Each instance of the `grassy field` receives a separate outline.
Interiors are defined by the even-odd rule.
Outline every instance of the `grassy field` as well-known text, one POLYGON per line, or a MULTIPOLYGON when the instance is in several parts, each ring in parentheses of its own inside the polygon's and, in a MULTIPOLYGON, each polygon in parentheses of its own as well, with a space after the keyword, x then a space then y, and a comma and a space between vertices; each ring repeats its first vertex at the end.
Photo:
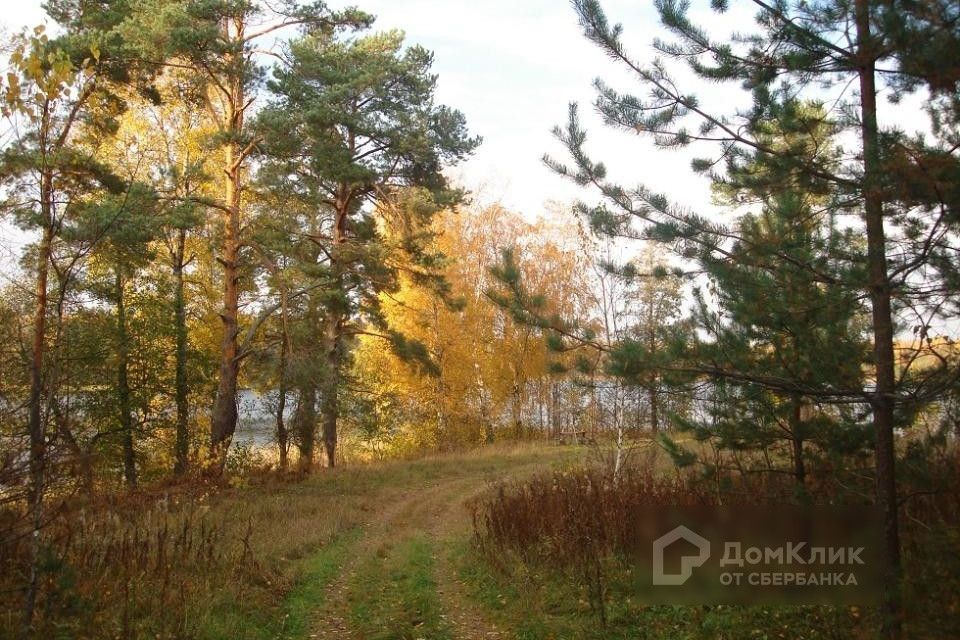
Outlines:
MULTIPOLYGON (((471 453, 324 471, 307 478, 251 477, 240 486, 213 492, 171 492, 141 497, 135 504, 108 505, 113 517, 75 532, 70 553, 73 565, 50 565, 50 595, 44 603, 50 638, 193 638, 206 640, 347 639, 367 640, 513 638, 525 639, 691 638, 871 638, 876 628, 870 613, 851 607, 651 607, 632 602, 625 580, 610 579, 606 627, 601 625, 586 591, 569 575, 547 569, 540 571, 506 557, 494 562, 475 547, 470 504, 498 482, 574 467, 592 459, 592 451, 574 447, 526 445, 489 448, 471 453)), ((11 605, 0 628, 14 629, 15 605, 11 605)), ((925 595, 950 608, 942 589, 925 595)), ((651 458, 644 464, 664 464, 651 458)))
MULTIPOLYGON (((232 488, 162 488, 126 501, 92 505, 64 517, 63 541, 51 546, 51 556, 66 556, 45 566, 41 625, 50 638, 187 638, 233 640, 320 638, 355 638, 472 637, 485 619, 461 594, 449 551, 470 538, 471 525, 466 503, 499 479, 544 471, 583 460, 584 452, 573 448, 522 445, 490 448, 471 453, 321 471, 307 478, 250 477, 232 488)), ((18 601, 11 596, 0 613, 0 638, 14 637, 19 615, 18 601)))

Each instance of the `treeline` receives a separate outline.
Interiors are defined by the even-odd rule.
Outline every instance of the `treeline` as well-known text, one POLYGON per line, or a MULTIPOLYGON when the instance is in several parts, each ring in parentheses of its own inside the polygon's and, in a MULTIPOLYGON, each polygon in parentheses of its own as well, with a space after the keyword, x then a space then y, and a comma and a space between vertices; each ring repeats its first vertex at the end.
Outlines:
MULTIPOLYGON (((308 471, 317 457, 318 432, 326 464, 335 464, 342 399, 359 335, 376 336, 382 347, 426 368, 433 366, 424 347, 389 324, 382 300, 407 280, 451 308, 458 306, 444 277, 444 257, 435 249, 433 217, 465 200, 442 173, 477 147, 460 112, 436 103, 431 53, 405 44, 399 32, 372 32, 372 17, 358 10, 333 11, 323 4, 183 1, 95 3, 53 0, 45 5, 57 28, 16 33, 3 45, 8 67, 0 88, 4 124, 0 174, 5 236, 18 245, 19 270, 5 285, 2 308, 3 341, 0 496, 23 519, 4 517, 4 548, 18 549, 18 540, 32 540, 15 566, 24 570, 26 624, 36 606, 42 530, 64 496, 111 486, 119 479, 132 488, 145 479, 197 471, 220 475, 238 424, 238 395, 249 374, 274 375, 273 388, 296 403, 291 420, 301 468, 308 471)), ((277 425, 286 450, 287 426, 277 425)))
MULTIPOLYGON (((524 279, 543 291, 552 314, 594 327, 607 343, 641 333, 650 349, 661 344, 660 330, 678 320, 683 285, 678 275, 621 287, 603 266, 618 252, 569 220, 531 222, 499 206, 478 207, 442 173, 476 148, 460 112, 435 103, 431 54, 393 32, 375 32, 372 17, 358 10, 331 11, 322 4, 170 1, 92 7, 83 2, 49 2, 53 33, 41 27, 11 36, 4 47, 9 69, 2 82, 3 148, 0 164, 4 234, 11 252, 0 310, 0 473, 3 500, 20 518, 4 530, 12 541, 40 529, 66 499, 201 474, 217 478, 227 466, 270 458, 277 469, 307 471, 345 459, 393 456, 473 446, 505 437, 577 438, 606 429, 658 430, 670 409, 686 416, 688 400, 662 397, 657 376, 625 385, 605 373, 597 350, 591 360, 551 352, 541 333, 494 304, 495 266, 504 247, 515 247, 524 279), (268 417, 271 447, 233 448, 244 399, 253 397, 268 417)), ((639 268, 658 259, 652 249, 636 259, 639 268)))
POLYGON ((69 459, 87 484, 104 454, 115 448, 126 483, 137 484, 146 442, 161 437, 178 475, 199 464, 215 474, 221 471, 236 428, 240 372, 267 350, 280 352, 278 384, 300 397, 297 424, 304 468, 312 463, 315 426, 322 422, 324 456, 334 464, 340 410, 337 399, 357 334, 375 329, 387 346, 412 359, 426 356, 385 323, 379 293, 398 289, 403 273, 450 304, 438 254, 432 251, 432 216, 464 199, 440 172, 468 155, 480 140, 469 136, 461 113, 435 103, 430 53, 417 46, 405 46, 399 33, 369 31, 373 18, 359 11, 330 12, 324 5, 170 2, 93 8, 85 3, 51 2, 47 10, 59 27, 52 37, 41 28, 12 38, 7 49, 10 68, 4 86, 3 210, 7 220, 25 231, 20 274, 8 285, 4 303, 6 360, 3 376, 5 426, 28 424, 29 447, 8 446, 11 465, 29 450, 32 484, 41 489, 47 463, 69 459), (196 429, 199 413, 206 413, 207 434, 196 429))
POLYGON ((566 223, 529 222, 499 206, 475 207, 442 173, 477 147, 460 113, 435 102, 431 54, 393 32, 375 33, 370 15, 312 4, 170 0, 93 6, 85 2, 50 2, 46 8, 58 26, 15 34, 3 45, 9 68, 0 85, 3 121, 0 189, 5 243, 13 249, 0 302, 0 558, 6 590, 29 631, 39 608, 59 607, 53 576, 67 575, 76 508, 131 489, 204 475, 217 480, 230 465, 248 465, 276 452, 272 467, 308 473, 319 463, 469 447, 505 437, 554 436, 617 425, 647 428, 647 395, 612 384, 598 367, 577 376, 560 376, 565 357, 552 355, 537 329, 514 320, 489 299, 502 246, 518 247, 518 268, 554 301, 546 304, 560 317, 607 327, 607 337, 675 315, 681 291, 677 279, 643 288, 605 289, 604 250, 581 229, 566 223), (254 395, 270 414, 270 447, 234 447, 243 398, 254 395))
POLYGON ((643 269, 666 257, 652 248, 632 256, 592 237, 587 231, 565 221, 531 223, 497 205, 439 218, 437 247, 451 258, 445 272, 451 291, 462 305, 452 309, 409 281, 383 303, 390 324, 427 349, 434 369, 428 375, 396 354, 383 350, 374 336, 360 336, 354 371, 357 393, 349 394, 348 419, 355 451, 381 456, 454 449, 505 439, 542 439, 572 443, 602 440, 620 433, 632 441, 671 426, 669 416, 691 416, 700 404, 698 394, 666 389, 656 375, 627 381, 608 374, 601 351, 563 353, 553 349, 539 328, 518 320, 496 303, 499 284, 496 268, 505 247, 513 247, 517 272, 541 293, 544 306, 558 317, 590 327, 607 345, 629 336, 640 336, 651 349, 662 346, 665 332, 682 324, 683 279, 675 274, 624 284, 611 277, 605 266, 617 255, 643 269))

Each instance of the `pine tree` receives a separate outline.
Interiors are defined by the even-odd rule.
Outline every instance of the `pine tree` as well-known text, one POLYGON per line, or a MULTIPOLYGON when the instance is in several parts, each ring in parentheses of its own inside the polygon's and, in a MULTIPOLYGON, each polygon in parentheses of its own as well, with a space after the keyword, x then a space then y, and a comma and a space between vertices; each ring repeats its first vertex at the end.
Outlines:
MULTIPOLYGON (((277 68, 270 86, 275 98, 259 119, 273 167, 268 169, 279 183, 291 179, 298 197, 324 217, 307 230, 307 241, 316 244, 314 269, 322 268, 323 291, 309 300, 319 299, 322 319, 319 329, 324 365, 320 394, 320 408, 327 465, 335 464, 340 391, 353 337, 364 331, 382 336, 395 351, 431 367, 423 346, 389 329, 380 310, 379 292, 397 290, 401 270, 442 295, 446 289, 437 269, 441 257, 428 250, 430 220, 437 211, 460 202, 464 193, 450 186, 440 170, 465 158, 480 141, 467 135, 463 114, 434 103, 436 77, 430 73, 432 55, 419 46, 404 48, 400 32, 389 32, 344 40, 331 33, 315 33, 289 43, 289 67, 277 68)), ((306 412, 304 429, 310 430, 312 388, 300 400, 306 412)))
MULTIPOLYGON (((117 51, 117 40, 111 36, 111 29, 123 13, 109 12, 94 17, 75 14, 70 3, 54 2, 49 5, 50 14, 64 26, 62 35, 50 39, 42 26, 14 38, 9 55, 10 68, 0 94, 0 111, 16 134, 0 155, 0 176, 6 195, 0 206, 3 215, 12 217, 21 228, 39 233, 39 240, 29 268, 34 277, 34 308, 31 331, 30 380, 27 423, 30 443, 28 497, 36 539, 42 522, 48 437, 46 408, 50 401, 48 320, 51 309, 50 285, 51 271, 60 276, 54 257, 64 233, 71 233, 84 197, 93 193, 123 193, 124 183, 82 148, 83 135, 109 134, 123 106, 112 91, 116 84, 130 80, 129 63, 117 51)), ((31 570, 24 609, 25 627, 32 625, 37 585, 38 540, 32 547, 31 570)), ((61 281, 59 293, 62 302, 65 281, 61 281)))
MULTIPOLYGON (((778 471, 776 459, 793 459, 793 473, 801 492, 807 473, 805 441, 812 440, 822 454, 850 453, 851 439, 863 445, 852 393, 864 387, 863 372, 866 365, 865 311, 853 290, 841 284, 850 279, 850 263, 842 254, 855 255, 862 244, 852 229, 838 230, 831 202, 838 194, 812 188, 798 172, 768 164, 755 154, 756 160, 735 167, 714 182, 715 202, 742 211, 760 210, 739 215, 731 231, 736 240, 722 253, 704 252, 699 261, 708 282, 707 292, 696 290, 694 320, 701 336, 686 357, 721 370, 736 371, 738 379, 718 381, 723 401, 711 403, 709 420, 684 425, 695 432, 698 440, 711 440, 721 449, 735 452, 763 450, 764 471, 778 471), (787 391, 752 384, 751 379, 762 377, 796 386, 787 391), (802 387, 816 392, 813 398, 803 393, 802 387), (780 445, 790 444, 786 456, 780 445)), ((766 123, 758 133, 766 146, 790 150, 794 158, 839 157, 831 125, 814 105, 789 104, 780 123, 766 123)), ((689 454, 674 446, 669 448, 689 461, 689 454)))
POLYGON ((371 17, 351 9, 339 12, 330 11, 322 1, 302 5, 293 0, 271 3, 252 0, 207 0, 200 2, 177 0, 145 1, 136 4, 137 18, 125 24, 124 33, 136 54, 159 67, 181 68, 192 73, 194 82, 193 99, 204 108, 217 130, 215 137, 222 154, 219 169, 224 177, 221 199, 209 203, 222 217, 220 254, 217 259, 223 271, 223 308, 220 314, 223 326, 220 354, 219 381, 211 417, 210 449, 212 473, 221 473, 237 423, 238 381, 242 361, 249 354, 240 347, 240 308, 241 294, 245 286, 249 287, 250 268, 244 256, 246 240, 243 236, 246 219, 244 196, 249 180, 249 160, 261 140, 253 134, 248 123, 263 76, 261 41, 284 28, 330 33, 342 28, 355 28, 369 23, 371 17))
POLYGON ((851 392, 864 386, 863 374, 868 351, 864 333, 867 324, 863 307, 851 291, 835 284, 843 276, 834 269, 830 257, 838 246, 856 247, 858 242, 852 231, 837 232, 815 212, 799 193, 787 191, 769 197, 758 214, 746 214, 737 221, 737 242, 726 257, 703 262, 710 280, 710 295, 698 294, 694 321, 704 334, 687 357, 720 370, 735 371, 738 378, 724 381, 724 402, 714 404, 709 421, 692 426, 699 439, 716 438, 719 448, 735 451, 758 450, 793 460, 793 473, 801 491, 807 474, 805 442, 811 441, 823 455, 850 454, 850 437, 864 445, 851 392), (791 265, 811 266, 834 282, 813 281, 805 270, 791 265), (786 390, 752 383, 752 378, 780 379, 786 390), (780 261, 785 254, 791 259, 772 270, 774 247, 780 261), (789 444, 786 456, 780 445, 789 444))
MULTIPOLYGON (((806 193, 837 193, 831 209, 866 236, 865 251, 844 257, 850 264, 842 287, 870 299, 873 364, 872 387, 847 392, 870 398, 875 439, 877 502, 884 513, 885 554, 890 566, 884 621, 885 634, 900 637, 899 595, 900 565, 894 438, 901 410, 936 396, 952 376, 949 354, 942 354, 943 368, 925 373, 923 382, 895 370, 896 321, 902 309, 914 309, 920 319, 920 334, 927 335, 933 322, 943 319, 943 297, 954 272, 945 256, 954 251, 957 161, 956 131, 958 67, 932 62, 957 59, 960 48, 956 5, 948 0, 921 2, 838 0, 819 4, 757 1, 754 32, 718 41, 688 17, 689 2, 660 0, 657 5, 662 22, 676 40, 654 43, 664 57, 685 64, 700 80, 736 82, 754 98, 751 110, 726 114, 679 87, 663 58, 646 63, 633 58, 624 44, 622 27, 609 21, 597 0, 573 1, 586 36, 635 77, 649 98, 621 92, 598 79, 596 106, 608 125, 651 137, 658 146, 672 148, 705 143, 717 154, 694 162, 694 170, 710 173, 719 162, 733 175, 749 164, 758 164, 778 175, 790 174, 806 193), (858 141, 856 157, 796 153, 792 145, 775 145, 766 140, 769 125, 801 134, 803 125, 819 127, 819 118, 796 114, 797 96, 835 105, 832 127, 858 141), (933 95, 934 137, 930 140, 879 127, 877 94, 890 89, 895 99, 924 88, 933 95), (858 95, 845 92, 849 83, 859 88, 858 95)), ((582 185, 595 185, 604 197, 604 205, 579 207, 598 231, 612 236, 637 237, 637 223, 649 237, 675 245, 687 258, 726 253, 731 230, 703 216, 688 213, 648 186, 624 188, 609 180, 603 164, 592 161, 585 148, 586 137, 573 106, 567 127, 557 132, 574 161, 571 167, 547 158, 551 167, 582 185)), ((750 375, 750 382, 781 391, 811 395, 811 390, 791 379, 750 375)), ((727 365, 701 368, 730 377, 743 376, 727 365)), ((714 11, 725 12, 729 3, 721 0, 711 3, 714 11)), ((815 393, 829 395, 837 390, 822 388, 815 393)))
POLYGON ((115 388, 118 429, 122 444, 123 476, 129 487, 137 486, 137 473, 133 397, 135 392, 130 379, 132 340, 128 307, 131 287, 138 281, 138 277, 153 259, 149 246, 159 233, 159 220, 155 213, 150 211, 155 199, 150 191, 136 184, 121 198, 105 198, 85 208, 84 217, 90 219, 89 228, 100 230, 103 237, 96 245, 92 254, 94 263, 92 277, 98 281, 88 284, 94 293, 113 307, 115 323, 114 330, 116 378, 115 388))

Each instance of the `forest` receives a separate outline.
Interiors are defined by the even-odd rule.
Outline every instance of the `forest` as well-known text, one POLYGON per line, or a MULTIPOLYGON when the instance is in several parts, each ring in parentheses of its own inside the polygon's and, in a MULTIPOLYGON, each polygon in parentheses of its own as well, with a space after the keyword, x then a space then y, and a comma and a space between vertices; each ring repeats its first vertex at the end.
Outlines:
POLYGON ((0 638, 960 638, 960 183, 960 6, 953 0, 654 0, 649 42, 620 23, 631 10, 612 0, 547 2, 605 61, 594 70, 593 104, 570 102, 548 148, 518 149, 547 167, 560 195, 536 211, 518 211, 466 187, 456 171, 489 142, 456 105, 442 104, 435 54, 363 9, 315 0, 45 0, 45 24, 0 33, 0 638), (794 603, 644 600, 636 586, 635 514, 683 506, 766 509, 871 509, 881 566, 875 603, 822 598, 794 603), (666 182, 651 176, 662 157, 686 158, 686 173, 666 182), (626 157, 603 144, 612 136, 647 147, 626 157))

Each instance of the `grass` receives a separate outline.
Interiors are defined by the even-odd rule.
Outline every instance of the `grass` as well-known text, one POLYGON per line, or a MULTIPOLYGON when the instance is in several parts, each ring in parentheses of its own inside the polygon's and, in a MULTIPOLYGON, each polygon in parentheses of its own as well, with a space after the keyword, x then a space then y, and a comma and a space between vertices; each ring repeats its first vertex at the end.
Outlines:
MULTIPOLYGON (((649 472, 655 466, 643 466, 639 476, 628 474, 615 483, 593 470, 569 470, 521 480, 509 479, 477 503, 475 542, 458 547, 458 569, 472 596, 501 627, 513 631, 520 640, 575 638, 586 640, 649 639, 691 640, 761 638, 807 639, 872 638, 879 636, 879 616, 876 609, 847 606, 653 606, 643 604, 630 573, 632 517, 646 505, 710 504, 711 494, 677 476, 649 472)), ((927 485, 904 477, 903 492, 919 495, 904 505, 902 525, 905 575, 904 589, 905 637, 937 639, 960 636, 960 537, 957 526, 960 504, 955 491, 923 492, 927 485)), ((935 487, 957 487, 957 457, 955 453, 936 463, 925 463, 923 481, 935 487)), ((742 492, 742 501, 767 500, 761 492, 742 492)))
POLYGON ((533 572, 519 565, 512 566, 509 572, 495 571, 485 559, 470 546, 464 544, 459 551, 459 568, 461 579, 470 586, 471 594, 500 628, 510 629, 518 640, 548 640, 562 638, 585 640, 721 640, 765 639, 806 640, 849 638, 873 638, 872 629, 862 624, 862 612, 854 608, 821 606, 762 607, 724 606, 701 607, 660 605, 646 606, 631 602, 629 588, 623 584, 611 583, 607 626, 600 625, 588 602, 586 593, 560 574, 543 571, 533 572))
MULTIPOLYGON (((326 587, 339 571, 362 533, 359 523, 401 494, 420 489, 442 478, 447 480, 477 475, 494 481, 507 470, 541 462, 547 466, 581 454, 576 450, 537 446, 520 445, 496 447, 460 455, 441 455, 408 462, 395 461, 324 471, 302 482, 279 483, 270 479, 222 497, 212 508, 214 517, 252 523, 254 556, 273 578, 274 585, 263 584, 262 575, 231 583, 227 589, 190 616, 196 622, 192 636, 206 640, 259 640, 267 638, 295 639, 309 637, 311 618, 322 609, 326 587)), ((404 629, 442 628, 439 623, 415 625, 421 620, 401 619, 400 608, 412 603, 424 612, 426 622, 439 608, 435 600, 430 602, 432 557, 424 548, 426 541, 416 539, 401 543, 389 560, 365 568, 383 570, 405 595, 392 611, 384 610, 379 613, 382 620, 392 615, 404 629)), ((423 637, 446 637, 429 634, 423 637)))
POLYGON ((451 629, 443 618, 434 575, 434 547, 425 537, 418 535, 403 540, 388 548, 381 548, 363 564, 350 586, 353 597, 350 609, 350 615, 353 628, 359 631, 362 637, 372 640, 407 640, 417 638, 436 640, 453 639, 451 629))
POLYGON ((298 640, 309 637, 312 619, 316 614, 318 608, 323 606, 327 587, 339 573, 345 562, 349 552, 360 535, 359 528, 343 535, 308 558, 303 564, 301 573, 297 578, 296 585, 284 601, 280 633, 275 636, 284 640, 298 640))
MULTIPOLYGON (((465 454, 436 456, 408 462, 390 462, 319 471, 307 479, 251 475, 229 488, 198 485, 146 489, 133 495, 103 497, 99 502, 72 503, 46 531, 51 558, 44 573, 38 637, 127 639, 132 638, 230 640, 296 639, 310 636, 313 615, 322 607, 326 586, 339 572, 361 534, 361 526, 390 503, 443 482, 465 479, 477 487, 527 466, 547 467, 583 455, 577 450, 538 445, 497 446, 465 454)), ((412 541, 386 570, 413 577, 397 580, 425 613, 437 608, 424 599, 432 587, 425 579, 431 569, 422 541, 412 541)), ((17 638, 21 601, 14 581, 19 575, 11 571, 0 576, 0 639, 17 638)), ((19 550, 5 546, 0 553, 11 553, 4 566, 17 562, 19 550)))
MULTIPOLYGON (((707 640, 872 638, 875 630, 872 612, 843 607, 646 606, 632 599, 628 576, 611 569, 605 583, 606 627, 598 619, 595 598, 576 574, 562 568, 521 561, 516 553, 489 553, 463 526, 431 528, 454 511, 443 510, 488 483, 510 480, 512 487, 529 487, 510 508, 537 509, 545 518, 522 519, 505 510, 496 523, 504 540, 555 538, 568 530, 565 515, 581 494, 582 482, 549 501, 542 498, 552 483, 530 483, 531 474, 576 477, 576 466, 595 454, 576 447, 530 446, 492 447, 478 452, 322 471, 307 479, 252 476, 233 489, 144 495, 129 503, 88 505, 81 517, 88 523, 61 563, 51 562, 45 638, 189 638, 197 640, 302 640, 325 637, 318 625, 331 610, 360 637, 370 640, 452 639, 465 620, 454 613, 459 607, 500 628, 501 638, 606 640, 633 639, 707 640), (450 550, 461 586, 450 591, 447 555, 450 550), (174 543, 166 532, 188 529, 190 544, 174 543), (538 529, 537 521, 553 523, 553 530, 538 529)), ((916 613, 926 622, 925 630, 912 623, 912 637, 948 637, 960 628, 956 583, 960 541, 954 530, 941 535, 907 536, 904 552, 930 562, 907 562, 910 601, 926 603, 916 613)), ((910 517, 927 520, 930 511, 943 512, 944 504, 911 502, 910 517)), ((11 598, 1 613, 14 620, 19 603, 11 598)), ((14 637, 15 626, 8 631, 0 616, 0 638, 14 637)), ((570 550, 555 540, 556 556, 570 550)), ((650 459, 659 477, 669 477, 650 459)))
POLYGON ((318 608, 324 604, 326 588, 338 574, 358 536, 359 531, 355 529, 345 533, 302 560, 299 565, 293 588, 286 595, 279 609, 256 607, 246 608, 229 601, 222 601, 219 606, 208 611, 204 619, 198 621, 198 637, 210 640, 232 640, 236 638, 247 638, 251 640, 303 640, 310 637, 313 619, 318 608))

